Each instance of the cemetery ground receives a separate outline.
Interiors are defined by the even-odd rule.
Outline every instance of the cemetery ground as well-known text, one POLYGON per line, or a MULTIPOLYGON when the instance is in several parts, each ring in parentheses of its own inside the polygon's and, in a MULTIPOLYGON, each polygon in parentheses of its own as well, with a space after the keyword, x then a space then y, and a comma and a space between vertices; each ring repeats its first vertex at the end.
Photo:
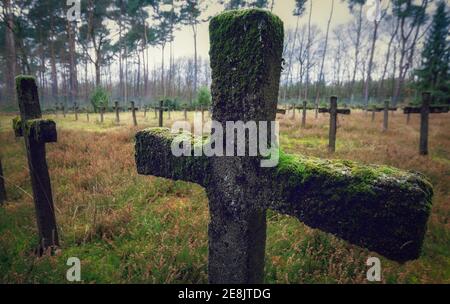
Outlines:
MULTIPOLYGON (((32 251, 37 242, 37 231, 28 169, 23 139, 15 139, 11 125, 12 115, 0 114, 0 137, 3 167, 8 197, 8 203, 0 209, 0 283, 66 283, 66 262, 69 257, 78 257, 81 261, 81 278, 84 283, 207 283, 207 227, 209 219, 208 200, 203 189, 198 185, 137 174, 134 156, 134 136, 137 130, 159 125, 151 110, 145 116, 141 110, 137 114, 138 126, 133 128, 131 112, 121 112, 121 124, 115 124, 115 113, 107 113, 102 124, 98 114, 91 113, 89 123, 85 113, 79 113, 77 122, 72 113, 43 116, 55 120, 58 128, 58 143, 47 144, 47 159, 50 173, 61 246, 59 251, 53 256, 36 257, 32 251)), ((336 154, 327 153, 329 116, 321 113, 316 121, 313 111, 308 111, 306 129, 301 129, 301 115, 298 111, 293 120, 291 111, 286 115, 279 115, 282 149, 289 153, 328 158, 348 159, 368 164, 382 164, 421 172, 431 179, 435 193, 421 258, 403 265, 393 262, 320 231, 308 228, 296 219, 268 211, 268 221, 265 278, 265 283, 366 283, 367 258, 374 255, 381 258, 382 283, 450 283, 450 132, 450 114, 430 115, 430 156, 424 157, 418 154, 420 116, 414 115, 407 126, 405 116, 399 111, 389 117, 389 131, 382 133, 382 114, 378 114, 372 124, 370 115, 353 109, 350 116, 340 116, 337 137, 336 154)), ((171 120, 164 113, 164 125, 169 128, 173 121, 183 119, 183 112, 171 112, 171 120)), ((193 112, 189 112, 188 119, 193 120, 193 112)))

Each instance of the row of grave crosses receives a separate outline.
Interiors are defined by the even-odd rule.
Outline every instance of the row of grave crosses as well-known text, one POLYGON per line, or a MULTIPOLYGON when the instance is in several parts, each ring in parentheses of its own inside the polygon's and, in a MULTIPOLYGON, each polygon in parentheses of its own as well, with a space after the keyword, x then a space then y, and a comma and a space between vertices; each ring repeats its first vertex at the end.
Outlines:
MULTIPOLYGON (((135 160, 138 173, 197 183, 206 189, 210 208, 208 274, 210 283, 263 283, 266 234, 266 213, 268 209, 295 217, 307 225, 335 235, 349 242, 379 253, 393 260, 402 262, 418 258, 424 237, 432 199, 432 188, 422 175, 398 170, 385 171, 379 176, 375 174, 377 167, 360 165, 349 161, 344 162, 315 159, 302 156, 283 155, 278 166, 273 168, 260 168, 261 155, 228 157, 185 156, 175 157, 171 152, 172 140, 177 136, 168 129, 145 129, 136 134, 135 149, 135 160)), ((224 13, 228 18, 214 17, 211 22, 211 61, 213 80, 213 119, 224 125, 230 121, 274 121, 277 113, 277 100, 282 63, 283 37, 282 23, 271 12, 250 9, 247 14, 224 13), (241 58, 266 58, 260 63, 250 62, 255 68, 256 77, 246 78, 248 70, 241 58), (228 62, 238 64, 233 68, 221 69, 223 45, 232 45, 227 54, 228 62), (244 45, 251 45, 255 47, 245 49, 246 54, 242 55, 244 45), (248 79, 246 86, 241 86, 241 79, 248 79), (231 22, 234 26, 225 26, 224 22, 231 22), (229 87, 240 88, 238 93, 229 87)), ((59 244, 51 187, 45 154, 45 144, 57 141, 56 123, 42 118, 35 78, 27 76, 20 76, 16 78, 20 116, 13 124, 16 136, 24 136, 31 179, 39 237, 39 254, 59 244)), ((337 98, 332 97, 330 109, 325 110, 332 118, 348 112, 337 109, 337 98)), ((161 102, 158 108, 161 117, 165 108, 161 102)), ((423 116, 429 112, 429 107, 421 107, 423 116)))

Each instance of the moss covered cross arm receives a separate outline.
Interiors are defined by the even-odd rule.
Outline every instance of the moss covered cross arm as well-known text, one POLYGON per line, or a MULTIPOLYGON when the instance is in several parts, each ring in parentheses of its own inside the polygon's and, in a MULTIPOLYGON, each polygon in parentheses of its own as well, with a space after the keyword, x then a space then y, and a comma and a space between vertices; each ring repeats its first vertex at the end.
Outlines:
POLYGON ((433 192, 432 187, 425 177, 417 173, 408 172, 385 166, 367 166, 348 161, 337 161, 281 154, 278 166, 268 170, 261 168, 262 172, 258 175, 269 177, 261 180, 261 189, 266 189, 266 207, 282 213, 294 216, 307 225, 333 234, 352 243, 379 253, 393 260, 401 262, 418 258, 426 230, 426 224, 430 211, 433 192))
MULTIPOLYGON (((190 157, 185 156, 179 157, 174 156, 171 150, 172 141, 181 135, 172 133, 168 128, 150 128, 137 133, 135 139, 135 157, 138 174, 151 175, 177 180, 183 180, 199 184, 205 186, 208 178, 209 160, 206 156, 190 157)), ((197 139, 190 134, 186 133, 184 135, 189 137, 192 143, 192 151, 191 155, 195 155, 193 151, 195 146, 201 144, 201 138, 197 139)))

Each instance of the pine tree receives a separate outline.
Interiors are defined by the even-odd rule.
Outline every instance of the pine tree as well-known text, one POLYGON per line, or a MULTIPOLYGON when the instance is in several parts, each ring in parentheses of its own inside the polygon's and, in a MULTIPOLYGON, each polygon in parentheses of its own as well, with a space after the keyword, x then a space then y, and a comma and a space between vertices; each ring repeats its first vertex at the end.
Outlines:
POLYGON ((432 92, 434 102, 444 102, 445 100, 449 101, 450 95, 450 71, 449 67, 450 57, 450 48, 448 39, 448 35, 450 28, 450 17, 446 11, 446 6, 445 1, 441 1, 438 6, 434 15, 429 33, 428 33, 422 54, 422 67, 416 71, 418 77, 419 87, 420 90, 426 90, 432 92))

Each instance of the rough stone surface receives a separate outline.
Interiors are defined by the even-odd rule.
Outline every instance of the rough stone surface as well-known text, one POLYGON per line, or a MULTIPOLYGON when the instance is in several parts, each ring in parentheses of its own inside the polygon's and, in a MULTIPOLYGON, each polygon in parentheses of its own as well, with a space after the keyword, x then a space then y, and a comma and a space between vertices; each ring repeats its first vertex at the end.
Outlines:
POLYGON ((30 76, 16 76, 17 96, 21 115, 21 119, 15 119, 13 123, 15 133, 24 136, 28 161, 36 213, 36 217, 39 234, 39 240, 38 253, 41 254, 48 248, 59 245, 58 233, 56 223, 50 179, 46 159, 45 142, 56 142, 56 126, 54 122, 49 120, 42 120, 38 94, 35 79, 30 76))

